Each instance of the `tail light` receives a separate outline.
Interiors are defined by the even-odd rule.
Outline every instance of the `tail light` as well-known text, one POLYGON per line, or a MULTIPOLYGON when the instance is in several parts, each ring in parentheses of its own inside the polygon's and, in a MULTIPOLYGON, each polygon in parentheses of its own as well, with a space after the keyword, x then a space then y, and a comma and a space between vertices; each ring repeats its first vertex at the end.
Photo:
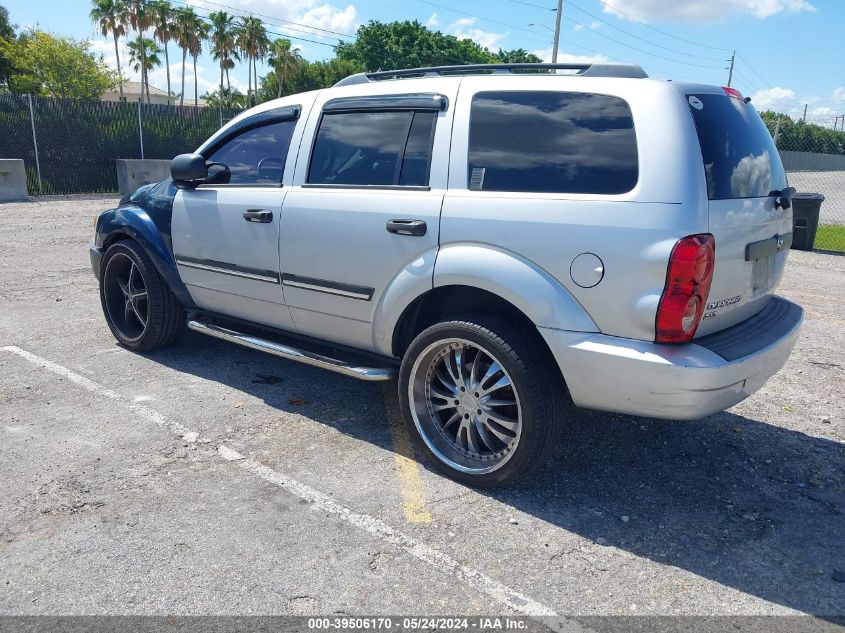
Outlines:
POLYGON ((701 320, 710 290, 715 260, 715 240, 712 234, 699 234, 683 238, 676 243, 672 251, 668 267, 665 287, 657 310, 655 343, 686 343, 692 339, 701 320))

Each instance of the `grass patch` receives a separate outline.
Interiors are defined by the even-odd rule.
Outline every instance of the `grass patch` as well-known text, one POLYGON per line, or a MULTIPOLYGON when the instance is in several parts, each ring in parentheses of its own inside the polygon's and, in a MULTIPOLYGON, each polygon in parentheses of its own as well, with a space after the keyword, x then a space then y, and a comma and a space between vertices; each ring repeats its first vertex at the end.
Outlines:
POLYGON ((845 252, 845 226, 841 225, 819 225, 814 243, 814 249, 845 252))

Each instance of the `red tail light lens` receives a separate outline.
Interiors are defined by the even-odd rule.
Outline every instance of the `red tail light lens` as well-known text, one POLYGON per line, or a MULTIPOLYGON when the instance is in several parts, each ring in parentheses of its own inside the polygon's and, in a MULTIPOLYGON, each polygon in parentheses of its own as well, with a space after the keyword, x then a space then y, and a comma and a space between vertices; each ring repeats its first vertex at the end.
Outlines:
POLYGON ((701 234, 686 237, 678 241, 672 251, 668 267, 665 287, 657 310, 655 343, 686 343, 692 339, 701 320, 710 290, 715 260, 715 240, 712 234, 701 234))

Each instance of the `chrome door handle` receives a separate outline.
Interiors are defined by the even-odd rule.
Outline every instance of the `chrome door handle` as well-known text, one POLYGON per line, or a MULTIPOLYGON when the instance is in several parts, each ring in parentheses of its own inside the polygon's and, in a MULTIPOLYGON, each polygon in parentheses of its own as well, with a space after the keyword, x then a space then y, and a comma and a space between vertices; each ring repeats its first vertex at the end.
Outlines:
POLYGON ((273 216, 272 211, 261 209, 251 209, 243 212, 243 217, 246 221, 260 223, 271 223, 273 216))
POLYGON ((400 219, 389 220, 386 224, 386 228, 388 232, 401 235, 416 236, 424 236, 427 231, 427 227, 426 222, 421 220, 400 219))

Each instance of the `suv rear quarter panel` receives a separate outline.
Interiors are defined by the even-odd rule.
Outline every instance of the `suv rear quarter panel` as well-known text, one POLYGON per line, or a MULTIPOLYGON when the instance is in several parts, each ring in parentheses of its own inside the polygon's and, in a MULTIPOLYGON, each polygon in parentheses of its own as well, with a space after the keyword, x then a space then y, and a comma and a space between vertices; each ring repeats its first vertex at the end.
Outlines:
MULTIPOLYGON (((709 229, 706 187, 696 133, 684 100, 670 83, 655 80, 572 77, 509 77, 501 81, 488 77, 466 77, 460 87, 453 131, 448 190, 444 200, 441 224, 441 250, 461 245, 492 248, 512 254, 557 282, 587 314, 601 333, 650 341, 654 337, 655 312, 665 283, 668 258, 677 239, 709 229), (639 162, 639 181, 631 191, 619 195, 470 191, 467 183, 468 143, 472 98, 476 93, 488 91, 564 91, 612 95, 627 101, 633 116, 639 162), (574 258, 581 253, 595 253, 604 263, 604 277, 593 288, 583 288, 574 283, 569 270, 574 258)), ((569 324, 547 311, 537 326, 570 330, 569 324)), ((438 261, 435 271, 435 286, 443 285, 438 261)), ((532 297, 530 301, 544 301, 544 297, 532 297)), ((490 270, 487 274, 495 278, 497 270, 490 270)))

